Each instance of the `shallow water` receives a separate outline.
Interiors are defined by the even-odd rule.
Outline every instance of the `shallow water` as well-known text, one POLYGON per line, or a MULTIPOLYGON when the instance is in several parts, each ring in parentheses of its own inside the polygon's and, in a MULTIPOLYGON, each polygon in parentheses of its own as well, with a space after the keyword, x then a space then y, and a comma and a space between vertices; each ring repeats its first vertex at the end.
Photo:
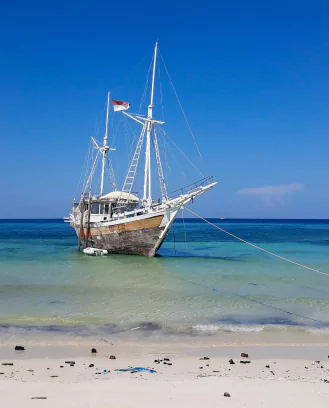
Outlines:
MULTIPOLYGON (((2 333, 15 329, 36 330, 55 333, 68 332, 86 335, 93 333, 123 333, 132 328, 139 327, 146 332, 173 333, 198 333, 221 331, 254 331, 279 330, 289 327, 314 331, 329 331, 329 278, 298 267, 265 254, 237 241, 204 223, 188 220, 184 223, 176 222, 159 253, 159 257, 152 258, 118 255, 111 255, 104 257, 89 257, 77 251, 77 239, 69 225, 59 221, 32 220, 28 221, 0 221, 0 324, 2 333)), ((282 221, 214 220, 223 228, 266 249, 309 266, 329 273, 328 251, 329 245, 329 221, 282 221)))

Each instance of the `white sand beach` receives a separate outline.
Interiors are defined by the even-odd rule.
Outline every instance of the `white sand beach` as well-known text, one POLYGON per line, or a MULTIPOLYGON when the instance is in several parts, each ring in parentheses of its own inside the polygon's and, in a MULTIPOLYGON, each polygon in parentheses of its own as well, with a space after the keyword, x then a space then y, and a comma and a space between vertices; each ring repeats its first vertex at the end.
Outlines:
POLYGON ((12 344, 3 344, 0 348, 0 382, 1 406, 22 407, 144 407, 210 407, 289 407, 308 408, 313 405, 319 408, 328 406, 329 390, 329 343, 325 342, 323 336, 314 336, 302 344, 292 343, 264 343, 259 339, 258 344, 244 343, 238 340, 236 345, 212 342, 213 338, 204 339, 198 344, 185 344, 177 342, 117 342, 117 344, 97 344, 97 355, 90 354, 92 343, 28 345, 24 352, 15 352, 12 344), (156 373, 140 372, 134 367, 154 369, 156 373), (109 355, 116 355, 116 360, 110 360, 109 355), (118 369, 130 369, 126 372, 119 372, 118 369), (241 357, 241 353, 247 353, 248 357, 241 357), (229 393, 231 397, 224 397, 225 392, 229 393), (235 364, 229 364, 231 358, 235 364), (162 360, 156 364, 155 360, 162 360))

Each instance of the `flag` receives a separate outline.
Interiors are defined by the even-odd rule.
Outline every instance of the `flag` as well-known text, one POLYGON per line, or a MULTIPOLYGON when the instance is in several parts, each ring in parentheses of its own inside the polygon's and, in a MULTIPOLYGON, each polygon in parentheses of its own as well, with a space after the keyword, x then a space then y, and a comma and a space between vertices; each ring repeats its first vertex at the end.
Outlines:
POLYGON ((129 108, 131 104, 126 102, 115 100, 112 99, 112 102, 114 111, 121 111, 129 109, 129 108))

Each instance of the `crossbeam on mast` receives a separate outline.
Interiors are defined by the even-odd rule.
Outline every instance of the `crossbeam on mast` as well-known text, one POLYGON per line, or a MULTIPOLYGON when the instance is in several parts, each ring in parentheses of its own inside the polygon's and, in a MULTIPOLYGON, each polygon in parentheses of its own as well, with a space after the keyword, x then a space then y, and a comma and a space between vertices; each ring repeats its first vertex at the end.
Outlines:
MULTIPOLYGON (((143 125, 145 124, 141 121, 137 119, 137 117, 126 112, 122 111, 122 115, 123 114, 127 116, 139 123, 143 125)), ((142 119, 141 117, 140 119, 142 119)))

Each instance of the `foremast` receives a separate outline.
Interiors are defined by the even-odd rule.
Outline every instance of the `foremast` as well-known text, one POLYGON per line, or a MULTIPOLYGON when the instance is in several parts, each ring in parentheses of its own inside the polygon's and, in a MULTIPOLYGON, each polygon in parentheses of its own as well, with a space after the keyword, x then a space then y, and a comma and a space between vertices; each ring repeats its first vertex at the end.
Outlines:
MULTIPOLYGON (((105 133, 104 134, 103 142, 101 145, 93 136, 91 139, 94 145, 97 150, 97 153, 93 161, 91 168, 88 178, 84 186, 81 197, 83 198, 89 189, 89 194, 91 197, 92 191, 92 182, 98 161, 98 160, 101 155, 101 169, 100 184, 99 197, 103 196, 104 192, 105 177, 105 173, 106 161, 109 151, 115 151, 115 148, 111 148, 107 145, 108 137, 109 112, 110 100, 110 92, 108 92, 107 100, 106 117, 105 133)), ((115 177, 111 161, 108 161, 110 176, 112 183, 113 189, 116 190, 116 184, 115 177)))
MULTIPOLYGON (((105 132, 103 140, 103 146, 99 148, 100 152, 102 155, 102 166, 101 173, 100 192, 100 196, 103 196, 104 190, 104 182, 105 168, 107 155, 109 151, 114 151, 115 149, 114 148, 110 148, 107 144, 108 138, 108 130, 109 116, 110 96, 110 92, 108 92, 107 104, 106 113, 106 121, 105 132)), ((112 169, 110 169, 113 188, 116 189, 116 186, 114 176, 112 169)))
POLYGON ((107 145, 108 135, 108 126, 109 110, 110 96, 110 92, 108 92, 107 104, 106 115, 106 119, 105 134, 103 140, 103 145, 101 149, 102 159, 101 181, 100 186, 100 196, 102 196, 104 192, 104 176, 105 170, 106 156, 108 152, 109 148, 107 145))

